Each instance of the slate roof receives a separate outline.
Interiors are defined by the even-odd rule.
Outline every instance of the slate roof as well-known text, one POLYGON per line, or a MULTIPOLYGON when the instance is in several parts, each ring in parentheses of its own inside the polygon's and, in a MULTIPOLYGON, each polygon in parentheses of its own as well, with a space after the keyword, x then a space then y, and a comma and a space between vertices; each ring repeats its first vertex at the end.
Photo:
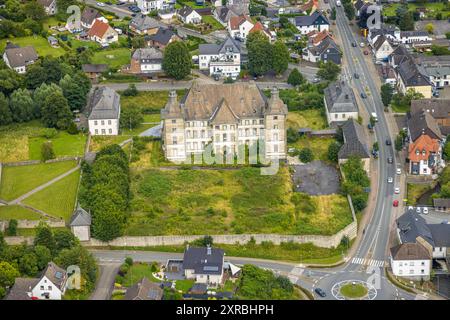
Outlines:
POLYGON ((125 295, 124 300, 162 300, 163 294, 163 290, 158 283, 153 282, 149 281, 145 276, 137 283, 131 287, 127 289, 125 295))
POLYGON ((430 86, 431 84, 429 78, 421 73, 416 63, 413 58, 407 58, 397 67, 397 71, 403 82, 407 87, 412 86, 430 86))
POLYGON ((27 46, 25 47, 13 47, 7 48, 5 49, 5 53, 9 62, 10 66, 13 68, 25 66, 29 64, 30 63, 32 63, 38 59, 38 56, 33 46, 27 46))
POLYGON ((235 40, 230 37, 226 37, 228 38, 221 44, 200 44, 199 47, 199 54, 202 55, 216 55, 220 53, 232 52, 233 53, 240 53, 241 49, 240 42, 239 42, 235 40))
POLYGON ((151 29, 158 28, 159 24, 156 20, 146 15, 142 14, 139 14, 132 18, 130 22, 130 27, 132 27, 137 30, 141 31, 145 31, 151 29))
POLYGON ((397 227, 399 230, 399 235, 402 243, 415 243, 417 238, 419 236, 429 243, 434 247, 434 243, 433 238, 431 232, 426 223, 425 219, 418 214, 413 210, 409 210, 397 219, 397 227))
MULTIPOLYGON (((400 36, 401 38, 414 37, 429 37, 429 36, 428 32, 424 31, 402 31, 400 32, 400 36)), ((430 39, 431 41, 431 38, 430 39)))
POLYGON ((450 99, 437 99, 431 98, 433 99, 427 99, 411 100, 411 106, 410 111, 413 115, 424 111, 432 115, 433 118, 438 119, 444 119, 450 117, 450 99))
POLYGON ((91 112, 89 116, 89 120, 106 119, 118 119, 120 115, 120 96, 112 89, 108 87, 98 87, 94 92, 91 99, 91 112))
POLYGON ((188 6, 184 6, 184 7, 178 10, 178 15, 180 15, 180 16, 185 18, 191 14, 194 10, 190 7, 188 6))
POLYGON ((407 49, 404 45, 399 45, 398 47, 394 49, 394 51, 390 54, 389 59, 393 60, 394 66, 399 66, 397 65, 401 64, 406 58, 407 60, 410 55, 407 49))
POLYGON ((354 119, 348 119, 342 127, 344 139, 344 143, 340 149, 338 153, 338 159, 347 159, 351 156, 358 156, 362 158, 362 159, 370 157, 368 148, 367 143, 367 138, 365 134, 362 126, 354 119))
POLYGON ((357 102, 353 91, 351 87, 344 82, 332 82, 328 87, 324 89, 324 94, 327 108, 329 113, 354 112, 358 112, 357 102))
POLYGON ((98 10, 95 9, 90 7, 86 6, 81 15, 81 22, 90 25, 92 24, 94 20, 101 17, 101 15, 98 10))
POLYGON ((69 225, 72 226, 90 226, 91 224, 91 217, 90 213, 89 213, 79 206, 78 207, 74 212, 71 218, 69 225))
POLYGON ((167 45, 175 34, 174 32, 166 28, 160 27, 156 33, 152 35, 148 35, 144 37, 146 41, 151 40, 158 43, 165 45, 167 45))
POLYGON ((434 207, 445 207, 449 209, 450 209, 450 199, 446 198, 435 198, 434 200, 433 198, 433 203, 434 207))
POLYGON ((419 243, 404 243, 391 248, 391 253, 393 260, 431 260, 431 254, 424 246, 419 243))
POLYGON ((336 43, 329 37, 327 37, 316 46, 310 47, 308 48, 314 56, 319 56, 323 54, 328 50, 334 49, 338 52, 340 52, 340 50, 336 43))
POLYGON ((31 291, 38 283, 40 279, 38 278, 16 278, 13 286, 10 290, 5 298, 5 300, 32 300, 31 297, 31 291), (29 296, 28 293, 30 293, 30 294, 29 296))
POLYGON ((320 18, 321 16, 324 20, 326 22, 324 23, 329 25, 329 21, 328 20, 322 13, 315 11, 313 14, 305 16, 296 16, 295 19, 295 25, 298 26, 310 26, 314 24, 316 20, 320 18))
POLYGON ((136 49, 132 56, 133 61, 134 60, 139 60, 140 64, 152 63, 156 62, 157 63, 161 62, 163 58, 163 53, 155 48, 151 47, 147 47, 149 48, 142 48, 136 49))
POLYGON ((428 226, 431 232, 435 247, 450 247, 450 224, 446 224, 440 223, 442 224, 429 224, 428 226))
POLYGON ((388 41, 390 45, 390 43, 387 38, 383 35, 382 35, 378 37, 373 46, 376 51, 378 51, 383 44, 387 41, 388 41))
POLYGON ((106 64, 83 64, 82 67, 83 72, 90 73, 101 73, 107 70, 108 69, 108 65, 106 64))
POLYGON ((49 262, 42 276, 46 276, 56 287, 58 287, 61 291, 64 284, 66 275, 66 271, 58 266, 53 262, 49 262))
POLYGON ((193 248, 191 247, 186 249, 184 253, 183 264, 183 269, 186 270, 190 269, 194 270, 194 274, 206 274, 217 275, 222 273, 223 265, 224 250, 215 248, 206 248, 208 247, 193 248))
POLYGON ((420 112, 413 115, 409 113, 407 119, 407 124, 410 132, 411 140, 414 142, 424 133, 428 135, 432 138, 441 140, 443 136, 439 127, 436 120, 427 112, 420 112))
POLYGON ((359 10, 365 3, 365 2, 361 0, 357 0, 355 4, 354 5, 356 10, 359 10))

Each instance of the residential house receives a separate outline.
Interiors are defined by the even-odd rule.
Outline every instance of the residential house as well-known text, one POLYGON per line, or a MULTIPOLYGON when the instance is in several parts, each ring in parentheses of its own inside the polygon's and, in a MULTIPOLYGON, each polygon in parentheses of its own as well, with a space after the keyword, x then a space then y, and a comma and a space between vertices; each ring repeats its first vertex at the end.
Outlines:
POLYGON ((410 58, 410 54, 407 48, 403 45, 399 45, 398 47, 394 49, 394 51, 390 54, 388 58, 388 62, 391 67, 395 69, 396 68, 404 61, 410 58))
POLYGON ((383 35, 394 44, 400 44, 411 45, 417 43, 427 43, 432 41, 432 39, 427 32, 423 31, 401 31, 397 26, 391 25, 382 25, 380 29, 372 28, 369 29, 368 38, 368 42, 372 47, 375 42, 379 36, 383 35))
POLYGON ((21 74, 25 73, 28 66, 34 63, 38 60, 38 56, 33 46, 20 47, 8 42, 6 46, 5 51, 3 55, 3 59, 6 65, 10 68, 14 70, 18 73, 21 74))
POLYGON ((412 89, 416 92, 420 93, 426 98, 432 98, 432 84, 428 76, 424 75, 419 69, 415 61, 412 57, 410 57, 403 60, 395 69, 397 76, 397 88, 401 93, 406 94, 408 90, 412 89))
POLYGON ((404 277, 413 280, 429 280, 432 267, 432 258, 429 249, 420 243, 415 242, 413 243, 404 243, 391 248, 390 251, 390 261, 392 272, 395 276, 404 277))
POLYGON ((118 35, 117 31, 112 28, 109 24, 104 22, 100 20, 96 20, 93 25, 91 29, 88 31, 88 35, 89 39, 96 42, 100 44, 104 47, 109 46, 111 43, 118 42, 118 35))
MULTIPOLYGON (((320 32, 314 30, 310 32, 306 35, 308 38, 308 44, 313 46, 317 46, 318 45, 324 40, 327 38, 329 38, 334 41, 334 38, 329 30, 325 29, 320 32)), ((296 38, 297 41, 301 39, 302 35, 298 35, 300 36, 297 40, 296 38)))
POLYGON ((240 43, 230 37, 229 37, 221 44, 199 44, 199 70, 209 70, 209 75, 218 75, 221 77, 230 77, 235 79, 239 76, 241 68, 241 48, 240 43))
POLYGON ((235 39, 245 40, 252 29, 253 29, 254 25, 249 16, 244 15, 240 15, 240 16, 231 17, 228 23, 227 29, 231 37, 235 39))
POLYGON ((57 13, 57 0, 37 0, 38 3, 43 6, 45 11, 47 15, 53 15, 57 13))
POLYGON ((184 253, 183 262, 183 268, 186 279, 193 279, 198 283, 206 284, 210 287, 215 287, 222 283, 224 272, 223 268, 224 260, 224 251, 221 249, 213 248, 209 246, 197 248, 191 247, 187 247, 184 253))
POLYGON ((382 36, 378 37, 373 46, 373 52, 376 59, 376 61, 387 61, 389 56, 391 55, 394 50, 394 48, 390 41, 384 35, 380 35, 382 36))
POLYGON ((432 39, 427 31, 401 31, 400 33, 400 37, 396 39, 399 43, 406 44, 410 44, 419 43, 423 44, 424 43, 431 43, 432 39))
POLYGON ((186 24, 199 24, 202 22, 202 18, 200 14, 195 11, 195 10, 188 6, 185 6, 177 11, 177 15, 182 22, 186 24))
POLYGON ((46 268, 40 278, 17 278, 15 284, 8 293, 6 300, 61 300, 67 288, 67 272, 52 262, 49 262, 46 268))
POLYGON ((430 175, 436 173, 437 168, 441 158, 441 147, 438 139, 432 139, 429 135, 423 134, 413 142, 409 144, 408 149, 409 171, 410 174, 421 175, 430 175))
POLYGON ((180 39, 173 31, 167 28, 161 27, 160 27, 156 33, 152 35, 146 35, 144 38, 146 42, 147 46, 156 48, 160 50, 164 50, 167 45, 175 41, 179 41, 180 39))
POLYGON ((157 73, 162 71, 163 55, 161 51, 157 49, 152 47, 146 48, 140 48, 135 50, 132 56, 131 60, 130 69, 130 73, 136 74, 140 74, 157 73))
POLYGON ((346 121, 342 127, 344 142, 340 149, 338 153, 338 161, 340 165, 346 162, 350 157, 355 156, 359 157, 363 162, 365 171, 369 174, 370 172, 370 156, 368 146, 368 140, 363 128, 357 121, 357 119, 351 118, 346 121))
POLYGON ((445 259, 450 257, 450 224, 428 224, 424 218, 417 213, 413 208, 405 212, 402 216, 397 219, 397 235, 400 243, 413 243, 418 242, 430 250, 432 259, 445 259))
POLYGON ((93 8, 86 6, 81 15, 81 26, 86 29, 91 29, 93 25, 96 20, 100 20, 104 22, 104 23, 108 23, 108 20, 101 15, 99 11, 93 8))
POLYGON ((440 56, 436 56, 420 55, 417 62, 418 65, 424 75, 428 75, 431 82, 434 88, 442 88, 450 86, 450 55, 440 56))
POLYGON ((155 10, 164 10, 173 7, 173 3, 170 2, 165 0, 136 0, 136 5, 141 9, 141 13, 145 14, 146 15, 155 10))
POLYGON ((442 135, 446 136, 450 134, 450 99, 437 99, 433 98, 431 99, 426 99, 412 100, 411 103, 410 113, 413 115, 419 113, 427 112, 435 119, 440 130, 442 135))
POLYGON ((178 102, 175 90, 169 93, 169 100, 161 113, 163 123, 162 136, 164 153, 166 158, 172 161, 183 161, 192 154, 202 154, 210 143, 215 155, 236 155, 240 147, 253 145, 259 141, 265 144, 264 155, 266 159, 284 159, 286 155, 286 125, 287 108, 280 98, 276 88, 272 89, 271 99, 267 99, 254 83, 212 84, 202 84, 195 82, 182 100, 178 102))
POLYGON ((104 72, 108 69, 108 65, 106 64, 83 64, 82 66, 82 70, 88 77, 92 82, 97 83, 99 78, 102 74, 104 72))
POLYGON ((217 0, 214 6, 213 15, 225 28, 227 26, 230 19, 232 17, 243 15, 250 15, 249 8, 249 1, 245 0, 228 0, 224 7, 221 0, 217 0))
POLYGON ((164 292, 159 283, 149 281, 145 276, 140 281, 135 284, 127 289, 125 295, 124 300, 162 300, 164 292))
POLYGON ((168 23, 172 22, 172 20, 176 18, 176 11, 174 8, 170 7, 168 8, 163 10, 159 10, 158 13, 158 18, 162 21, 166 23, 168 23))
POLYGON ((425 134, 429 136, 430 138, 435 139, 442 141, 443 137, 442 133, 437 122, 429 112, 419 112, 412 114, 411 112, 407 114, 407 121, 408 133, 409 141, 413 142, 417 140, 421 135, 425 134))
POLYGON ((259 21, 257 21, 249 32, 249 34, 255 32, 260 32, 268 38, 270 42, 271 42, 275 41, 276 35, 276 33, 272 31, 271 31, 266 27, 259 21))
POLYGON ((330 61, 336 64, 341 64, 342 54, 337 44, 329 37, 328 37, 323 40, 317 46, 311 45, 304 49, 302 53, 302 59, 310 62, 317 63, 321 61, 324 62, 328 62, 330 61))
POLYGON ((305 35, 314 30, 319 31, 325 30, 329 30, 330 24, 328 20, 321 12, 315 11, 311 15, 303 16, 297 16, 290 21, 296 26, 300 33, 305 35))
POLYGON ((73 234, 81 241, 89 241, 90 239, 91 214, 89 213, 78 205, 77 208, 72 215, 69 225, 73 234))
POLYGON ((159 24, 157 20, 146 15, 142 14, 137 14, 136 16, 132 18, 129 25, 130 31, 136 34, 142 35, 144 34, 151 35, 156 33, 159 27, 159 24))
POLYGON ((434 198, 433 201, 433 206, 435 210, 435 211, 442 212, 446 212, 446 213, 450 212, 450 199, 448 198, 434 198))
POLYGON ((314 12, 319 9, 319 1, 317 0, 308 0, 307 2, 300 6, 300 10, 303 14, 308 15, 314 12))
POLYGON ((97 87, 92 95, 89 105, 91 111, 88 119, 89 131, 91 135, 118 135, 119 131, 120 107, 120 96, 112 89, 108 87, 97 87))
POLYGON ((331 83, 328 87, 324 89, 324 99, 327 121, 330 126, 334 126, 345 122, 349 119, 358 119, 358 108, 356 99, 352 87, 343 81, 341 82, 337 82, 331 83))

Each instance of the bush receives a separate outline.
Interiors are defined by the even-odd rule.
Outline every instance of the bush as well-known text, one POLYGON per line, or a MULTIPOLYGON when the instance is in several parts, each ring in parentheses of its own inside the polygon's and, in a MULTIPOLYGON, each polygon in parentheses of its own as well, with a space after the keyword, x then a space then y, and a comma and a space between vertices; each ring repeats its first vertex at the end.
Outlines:
POLYGON ((121 265, 119 269, 119 276, 120 274, 123 278, 128 272, 130 267, 131 266, 125 263, 121 265))
POLYGON ((303 163, 307 163, 313 161, 314 157, 312 150, 308 148, 303 148, 305 149, 301 149, 299 153, 299 158, 303 163))
POLYGON ((132 266, 134 262, 132 258, 130 257, 126 257, 125 260, 125 264, 131 267, 132 266))
POLYGON ((72 135, 75 135, 79 133, 79 131, 76 124, 74 123, 76 122, 71 122, 68 127, 67 130, 68 133, 72 135))
POLYGON ((55 137, 58 133, 58 131, 54 128, 46 128, 41 135, 42 136, 47 139, 51 139, 55 137))
POLYGON ((127 89, 123 91, 123 95, 126 96, 136 96, 138 95, 138 91, 135 85, 136 84, 130 84, 128 88, 127 89))
POLYGON ((42 161, 46 161, 55 158, 55 154, 53 148, 52 142, 50 141, 46 141, 48 142, 44 142, 41 147, 41 155, 42 161))
POLYGON ((15 236, 17 235, 17 231, 18 221, 14 219, 11 219, 9 222, 8 227, 6 231, 6 234, 9 236, 15 236))

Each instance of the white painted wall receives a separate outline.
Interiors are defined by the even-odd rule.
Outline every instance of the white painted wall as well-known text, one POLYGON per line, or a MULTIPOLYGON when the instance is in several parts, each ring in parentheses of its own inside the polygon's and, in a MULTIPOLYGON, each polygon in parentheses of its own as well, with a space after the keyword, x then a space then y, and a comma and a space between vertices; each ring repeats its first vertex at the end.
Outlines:
POLYGON ((91 135, 118 135, 119 129, 119 119, 105 119, 103 120, 89 120, 89 130, 91 135))

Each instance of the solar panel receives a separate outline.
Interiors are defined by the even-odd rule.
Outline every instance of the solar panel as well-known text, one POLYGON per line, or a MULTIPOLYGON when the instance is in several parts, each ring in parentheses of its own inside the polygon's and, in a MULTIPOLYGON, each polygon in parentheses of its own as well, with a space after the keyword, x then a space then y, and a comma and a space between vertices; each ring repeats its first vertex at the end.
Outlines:
POLYGON ((156 290, 149 290, 148 293, 148 298, 150 299, 154 299, 154 300, 158 298, 158 291, 156 290))
POLYGON ((204 266, 204 271, 218 271, 219 267, 218 269, 218 266, 204 266))

